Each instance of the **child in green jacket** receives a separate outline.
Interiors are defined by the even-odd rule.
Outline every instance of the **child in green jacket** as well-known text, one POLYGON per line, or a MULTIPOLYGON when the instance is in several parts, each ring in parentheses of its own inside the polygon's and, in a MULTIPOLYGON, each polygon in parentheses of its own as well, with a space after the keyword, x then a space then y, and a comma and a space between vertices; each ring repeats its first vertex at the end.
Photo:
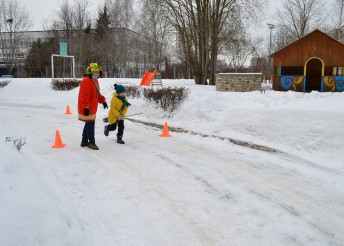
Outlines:
POLYGON ((117 143, 121 144, 125 144, 125 142, 121 139, 123 138, 124 126, 124 122, 125 116, 128 110, 128 108, 131 104, 129 103, 127 98, 125 94, 125 86, 121 85, 114 84, 114 88, 116 92, 112 97, 110 109, 108 115, 108 122, 109 124, 104 127, 104 135, 107 136, 109 135, 109 131, 115 131, 118 123, 117 142, 117 143))

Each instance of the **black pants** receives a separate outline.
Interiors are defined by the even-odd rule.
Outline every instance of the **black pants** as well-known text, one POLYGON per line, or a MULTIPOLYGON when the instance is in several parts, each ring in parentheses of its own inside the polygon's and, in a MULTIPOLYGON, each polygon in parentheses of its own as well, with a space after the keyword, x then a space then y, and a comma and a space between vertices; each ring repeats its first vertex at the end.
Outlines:
POLYGON ((117 126, 118 123, 118 130, 117 135, 118 137, 122 137, 123 136, 124 128, 124 121, 122 120, 118 120, 117 122, 113 124, 109 124, 107 128, 110 131, 115 131, 117 126))
POLYGON ((83 129, 82 138, 82 142, 87 143, 87 142, 91 143, 95 143, 95 122, 85 122, 84 128, 83 129))

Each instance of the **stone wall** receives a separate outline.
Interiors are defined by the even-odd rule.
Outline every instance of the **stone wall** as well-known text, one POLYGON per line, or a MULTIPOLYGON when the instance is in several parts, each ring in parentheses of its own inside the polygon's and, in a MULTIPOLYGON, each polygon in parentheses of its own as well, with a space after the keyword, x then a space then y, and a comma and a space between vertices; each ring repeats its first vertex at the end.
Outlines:
POLYGON ((221 74, 216 74, 216 90, 219 91, 233 91, 237 92, 256 91, 261 91, 262 75, 261 73, 219 73, 221 74))

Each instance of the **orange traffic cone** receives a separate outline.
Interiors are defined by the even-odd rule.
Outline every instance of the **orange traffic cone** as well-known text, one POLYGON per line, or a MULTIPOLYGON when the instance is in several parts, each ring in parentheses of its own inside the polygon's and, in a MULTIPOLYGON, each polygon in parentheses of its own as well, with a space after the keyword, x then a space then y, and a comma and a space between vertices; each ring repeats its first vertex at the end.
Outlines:
POLYGON ((169 133, 167 122, 165 122, 162 134, 159 135, 162 137, 171 137, 171 135, 169 133))
POLYGON ((71 113, 69 105, 67 105, 66 110, 64 114, 68 114, 66 115, 72 114, 72 111, 71 113))
POLYGON ((51 148, 62 148, 66 146, 66 144, 63 144, 63 143, 58 130, 56 130, 55 143, 52 147, 51 145, 51 148))

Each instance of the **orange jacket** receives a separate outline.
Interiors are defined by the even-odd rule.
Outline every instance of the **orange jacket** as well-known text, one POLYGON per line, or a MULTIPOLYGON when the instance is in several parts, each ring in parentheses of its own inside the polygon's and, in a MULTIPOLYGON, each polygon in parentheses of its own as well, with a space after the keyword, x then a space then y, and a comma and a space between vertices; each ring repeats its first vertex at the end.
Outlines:
POLYGON ((98 103, 102 103, 106 101, 106 99, 100 92, 98 80, 92 80, 92 79, 88 77, 84 77, 80 83, 78 101, 78 116, 79 120, 84 121, 95 121, 96 117, 97 107, 98 109, 98 103), (84 108, 89 108, 89 114, 88 116, 84 116, 84 108))

